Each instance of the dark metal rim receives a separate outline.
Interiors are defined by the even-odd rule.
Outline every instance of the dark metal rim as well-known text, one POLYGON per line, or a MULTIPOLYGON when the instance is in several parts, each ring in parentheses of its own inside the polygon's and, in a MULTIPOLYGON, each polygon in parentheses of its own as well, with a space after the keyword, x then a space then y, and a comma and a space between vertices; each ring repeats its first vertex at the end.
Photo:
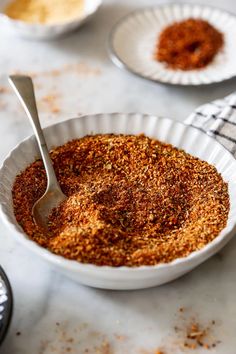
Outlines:
POLYGON ((6 287, 7 291, 8 300, 4 304, 4 309, 2 313, 3 317, 2 322, 0 325, 0 346, 3 342, 3 340, 4 340, 9 327, 12 315, 13 305, 13 296, 11 286, 7 277, 2 267, 0 265, 0 275, 6 287))

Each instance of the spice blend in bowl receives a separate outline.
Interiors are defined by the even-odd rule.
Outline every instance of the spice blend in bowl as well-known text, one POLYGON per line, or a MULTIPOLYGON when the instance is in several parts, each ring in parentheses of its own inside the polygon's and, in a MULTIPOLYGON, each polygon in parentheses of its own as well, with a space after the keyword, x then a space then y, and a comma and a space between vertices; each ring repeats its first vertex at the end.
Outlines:
POLYGON ((17 176, 13 188, 13 202, 16 219, 32 240, 56 254, 84 263, 117 267, 122 266, 130 267, 170 262, 177 258, 186 257, 191 253, 202 248, 214 239, 226 225, 229 211, 229 198, 227 185, 214 166, 170 145, 142 135, 123 135, 101 134, 73 140, 51 151, 51 156, 59 182, 68 199, 52 212, 49 218, 50 235, 46 234, 35 225, 32 215, 33 204, 44 193, 46 186, 46 176, 41 159, 35 161, 17 176))
POLYGON ((175 69, 186 70, 199 69, 203 68, 212 62, 218 52, 222 49, 224 40, 222 33, 221 33, 209 23, 206 20, 190 18, 170 25, 165 28, 158 37, 157 49, 155 56, 158 61, 166 63, 168 67, 175 69))
MULTIPOLYGON (((64 121, 45 128, 44 132, 47 143, 49 149, 53 149, 74 140, 93 134, 112 134, 137 135, 142 133, 151 138, 168 143, 214 166, 228 185, 229 202, 230 207, 227 224, 217 237, 200 249, 192 252, 186 257, 177 258, 170 262, 164 263, 158 263, 154 265, 129 267, 125 266, 116 267, 112 266, 100 266, 90 263, 84 263, 69 259, 52 252, 29 237, 17 221, 14 212, 12 189, 17 177, 40 156, 37 144, 34 136, 29 137, 20 143, 9 153, 0 169, 0 214, 2 221, 6 226, 11 236, 28 251, 32 257, 39 257, 60 273, 75 281, 89 286, 107 289, 125 290, 146 288, 163 284, 175 279, 191 271, 223 248, 235 235, 236 227, 236 159, 219 142, 197 129, 167 118, 141 114, 134 114, 114 113, 112 114, 103 114, 89 115, 64 121)), ((39 186, 43 174, 39 173, 36 182, 39 186)), ((31 188, 29 182, 27 187, 31 188)))
POLYGON ((24 21, 30 23, 35 23, 50 24, 64 22, 74 19, 83 15, 84 7, 84 0, 44 0, 13 0, 8 4, 4 10, 4 13, 11 19, 24 21))
POLYGON ((0 1, 0 18, 5 30, 8 30, 17 35, 25 38, 38 39, 52 39, 66 34, 78 28, 92 17, 98 9, 102 2, 102 0, 32 0, 5 0, 2 4, 0 1))

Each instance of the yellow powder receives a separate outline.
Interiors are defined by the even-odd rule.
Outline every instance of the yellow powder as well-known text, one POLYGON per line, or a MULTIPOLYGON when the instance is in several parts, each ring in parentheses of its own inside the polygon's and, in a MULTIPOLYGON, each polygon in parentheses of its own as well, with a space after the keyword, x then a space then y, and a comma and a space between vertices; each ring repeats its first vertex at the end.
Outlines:
POLYGON ((4 12, 8 16, 13 19, 20 20, 30 23, 37 23, 52 24, 72 20, 82 15, 84 8, 84 0, 15 0, 6 7, 4 12))

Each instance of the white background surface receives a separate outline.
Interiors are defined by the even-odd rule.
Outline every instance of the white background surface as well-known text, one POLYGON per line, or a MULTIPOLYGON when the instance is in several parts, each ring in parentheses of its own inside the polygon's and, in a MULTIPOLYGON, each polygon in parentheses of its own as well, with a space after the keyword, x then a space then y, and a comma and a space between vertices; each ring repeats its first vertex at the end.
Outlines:
MULTIPOLYGON (((6 228, 0 224, 0 262, 6 271, 13 288, 15 303, 12 325, 0 353, 7 354, 40 354, 63 353, 83 354, 86 347, 89 353, 98 353, 103 339, 111 343, 112 350, 103 354, 155 354, 156 349, 163 348, 165 354, 193 353, 236 354, 236 307, 235 303, 236 285, 236 240, 232 241, 222 252, 183 278, 164 286, 143 291, 119 292, 91 289, 76 284, 57 273, 49 266, 14 243, 6 228), (212 320, 216 321, 213 338, 222 342, 214 349, 180 350, 179 341, 183 342, 181 334, 179 340, 174 330, 176 324, 185 328, 194 315, 203 326, 212 320), (179 307, 185 307, 184 315, 179 314, 179 307), (20 330, 21 335, 15 335, 20 330)), ((0 27, 0 87, 7 87, 6 75, 18 71, 37 74, 35 81, 42 125, 49 124, 81 114, 118 111, 123 112, 141 112, 167 116, 174 119, 183 120, 197 106, 206 102, 226 95, 236 90, 236 79, 214 86, 195 88, 172 87, 145 81, 115 67, 109 60, 106 47, 108 33, 114 23, 123 15, 139 6, 158 4, 158 1, 133 0, 106 1, 92 20, 77 32, 52 42, 36 42, 19 39, 5 32, 0 27), (53 93, 56 97, 56 104, 60 109, 59 114, 52 113, 48 103, 42 98, 53 93), (80 70, 65 69, 65 65, 79 64, 80 70), (63 70, 60 75, 52 75, 51 69, 63 70), (86 72, 80 68, 86 66, 86 72)), ((0 93, 0 160, 2 161, 10 149, 23 138, 32 133, 31 128, 13 93, 9 91, 0 93)), ((213 5, 236 12, 236 3, 232 0, 219 1, 209 0, 204 3, 213 5)))

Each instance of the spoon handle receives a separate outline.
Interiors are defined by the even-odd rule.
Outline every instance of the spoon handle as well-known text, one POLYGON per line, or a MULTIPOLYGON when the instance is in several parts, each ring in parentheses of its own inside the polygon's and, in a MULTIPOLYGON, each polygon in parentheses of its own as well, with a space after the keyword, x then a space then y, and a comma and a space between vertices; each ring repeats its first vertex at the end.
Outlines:
POLYGON ((56 177, 50 156, 48 150, 43 132, 40 123, 36 103, 34 91, 33 83, 31 78, 27 76, 17 75, 9 75, 9 81, 21 103, 29 119, 35 134, 43 161, 47 176, 48 186, 47 184, 47 189, 52 188, 60 188, 56 177))

